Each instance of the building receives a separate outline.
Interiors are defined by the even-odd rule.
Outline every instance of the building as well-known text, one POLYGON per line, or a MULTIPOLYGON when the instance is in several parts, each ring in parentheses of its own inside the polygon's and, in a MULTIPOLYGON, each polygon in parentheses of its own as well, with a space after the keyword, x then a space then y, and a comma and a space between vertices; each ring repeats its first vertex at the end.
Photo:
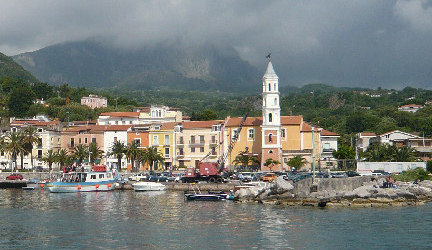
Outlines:
POLYGON ((425 107, 423 105, 411 104, 407 104, 409 105, 405 105, 398 107, 398 111, 409 112, 410 112, 414 113, 423 108, 425 107))
MULTIPOLYGON (((17 132, 21 131, 27 127, 35 127, 40 141, 32 147, 32 153, 23 156, 23 165, 21 165, 21 160, 19 155, 17 159, 17 166, 14 166, 14 169, 32 169, 32 165, 34 170, 48 169, 49 165, 41 160, 47 153, 50 149, 57 153, 61 148, 61 133, 60 135, 61 125, 59 120, 50 120, 45 116, 38 116, 31 119, 12 119, 10 125, 10 132, 17 132), (33 163, 32 160, 32 155, 33 157, 33 163)), ((12 157, 4 152, 0 152, 0 161, 2 169, 10 169, 12 166, 12 157)))
MULTIPOLYGON (((134 125, 128 130, 127 135, 127 144, 134 142, 137 144, 139 149, 142 149, 147 148, 150 146, 149 141, 149 132, 152 126, 148 125, 134 125)), ((148 170, 150 166, 143 166, 138 162, 136 162, 138 168, 136 169, 144 170, 148 170)), ((131 162, 128 158, 127 163, 127 169, 131 171, 132 164, 131 166, 131 162)), ((121 166, 124 167, 124 165, 121 166)))
POLYGON ((356 138, 356 144, 359 151, 363 152, 367 149, 369 145, 377 136, 375 133, 371 133, 363 132, 361 133, 357 133, 356 138))
POLYGON ((92 94, 87 97, 82 97, 81 100, 81 105, 84 105, 89 107, 93 109, 107 107, 107 98, 94 95, 93 96, 92 94))
POLYGON ((133 125, 144 124, 160 123, 169 122, 182 122, 182 113, 179 109, 167 107, 167 106, 154 105, 150 107, 142 107, 134 108, 132 112, 113 112, 101 113, 98 119, 98 125, 122 125, 129 124, 133 125))
POLYGON ((379 143, 383 144, 386 143, 392 145, 396 143, 394 142, 403 141, 409 139, 421 139, 421 137, 416 135, 401 131, 397 130, 389 132, 377 136, 379 143))
POLYGON ((174 129, 175 123, 171 122, 167 122, 159 124, 152 124, 149 131, 149 137, 150 141, 149 146, 156 148, 159 153, 163 156, 164 160, 164 166, 159 166, 160 169, 164 168, 165 169, 170 169, 175 163, 175 156, 174 147, 175 149, 174 140, 174 129))
POLYGON ((337 161, 338 160, 333 157, 333 151, 337 150, 338 148, 338 142, 339 134, 323 129, 322 128, 320 137, 321 141, 321 150, 320 161, 319 166, 322 167, 332 168, 336 166, 337 166, 337 161))
POLYGON ((175 164, 179 167, 193 166, 198 167, 199 161, 217 162, 222 154, 223 150, 221 142, 223 138, 221 133, 224 122, 223 120, 212 120, 208 121, 189 121, 175 124, 174 132, 175 144, 175 164))
POLYGON ((105 163, 109 168, 113 168, 117 169, 126 168, 126 156, 123 156, 120 167, 118 164, 118 160, 116 156, 111 154, 112 150, 112 146, 117 142, 120 142, 127 146, 128 140, 128 135, 132 125, 111 125, 109 126, 104 126, 103 131, 104 129, 103 138, 103 149, 104 153, 105 163))

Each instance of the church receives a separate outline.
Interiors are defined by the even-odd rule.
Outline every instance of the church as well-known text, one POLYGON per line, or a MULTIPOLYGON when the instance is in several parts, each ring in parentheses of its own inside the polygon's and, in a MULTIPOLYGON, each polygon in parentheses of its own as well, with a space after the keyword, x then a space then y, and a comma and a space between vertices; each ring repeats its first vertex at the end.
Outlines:
MULTIPOLYGON (((262 79, 262 117, 247 117, 239 134, 238 139, 227 159, 226 165, 230 166, 234 166, 235 158, 240 154, 247 154, 257 156, 260 162, 262 171, 276 171, 291 170, 287 163, 289 159, 298 155, 306 159, 307 163, 302 168, 306 170, 310 168, 313 158, 316 164, 320 163, 322 142, 321 139, 321 133, 327 134, 327 131, 317 127, 313 128, 310 124, 304 121, 302 116, 281 116, 280 107, 279 79, 270 60, 262 79), (269 159, 278 162, 269 166, 263 164, 269 159)), ((229 142, 237 132, 242 120, 242 117, 231 117, 227 119, 224 129, 225 140, 229 142)))

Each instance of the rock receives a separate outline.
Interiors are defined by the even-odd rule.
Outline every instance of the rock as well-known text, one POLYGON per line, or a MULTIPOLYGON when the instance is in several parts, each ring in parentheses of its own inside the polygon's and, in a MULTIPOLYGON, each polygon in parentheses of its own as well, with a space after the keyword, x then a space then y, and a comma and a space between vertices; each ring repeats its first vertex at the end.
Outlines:
POLYGON ((281 194, 294 189, 294 186, 289 182, 285 180, 284 180, 282 176, 279 176, 272 184, 270 187, 271 193, 269 194, 281 194))

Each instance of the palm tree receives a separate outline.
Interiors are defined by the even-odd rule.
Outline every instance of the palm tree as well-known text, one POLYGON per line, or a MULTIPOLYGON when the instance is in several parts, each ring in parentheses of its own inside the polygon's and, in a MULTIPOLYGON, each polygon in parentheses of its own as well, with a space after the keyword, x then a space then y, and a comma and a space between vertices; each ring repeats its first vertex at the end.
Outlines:
POLYGON ((130 143, 129 143, 127 147, 126 148, 125 154, 127 158, 131 161, 131 170, 133 171, 135 168, 135 162, 138 156, 140 151, 142 151, 138 148, 138 144, 134 141, 130 143))
MULTIPOLYGON (((6 143, 5 147, 5 151, 10 154, 12 158, 11 159, 15 166, 16 168, 16 163, 18 154, 25 151, 24 147, 23 147, 21 138, 19 133, 15 132, 10 132, 5 135, 5 139, 6 143)), ((14 170, 12 165, 12 167, 12 173, 14 170)))
POLYGON ((411 162, 416 160, 415 151, 413 148, 407 146, 403 146, 401 147, 396 149, 396 151, 393 157, 393 160, 397 162, 411 162))
POLYGON ((81 165, 83 163, 84 159, 88 157, 88 147, 82 144, 79 144, 74 148, 73 157, 78 160, 78 164, 81 165))
POLYGON ((57 154, 51 149, 49 149, 45 155, 45 156, 41 158, 42 161, 48 164, 49 168, 49 172, 53 171, 52 170, 52 164, 56 162, 57 158, 57 154))
POLYGON ((100 158, 102 157, 104 152, 98 147, 96 142, 92 142, 89 146, 89 148, 90 162, 93 166, 95 162, 95 161, 100 158))
POLYGON ((69 162, 70 162, 70 158, 71 158, 67 151, 64 149, 60 149, 56 154, 56 162, 59 163, 60 167, 66 166, 64 165, 69 162))
POLYGON ((275 167, 273 166, 279 164, 281 163, 277 160, 273 160, 272 158, 269 158, 265 161, 264 166, 265 166, 269 168, 271 172, 272 170, 273 172, 272 168, 275 167))
POLYGON ((287 161, 288 166, 293 167, 297 170, 298 170, 304 165, 307 163, 306 159, 299 155, 296 156, 292 158, 287 161))
POLYGON ((121 160, 123 157, 126 151, 126 147, 125 144, 119 141, 115 141, 117 142, 114 142, 111 148, 109 155, 112 155, 116 157, 117 159, 117 167, 118 171, 121 171, 121 160))
POLYGON ((150 170, 151 172, 153 166, 155 168, 155 171, 158 164, 159 163, 164 163, 164 159, 161 153, 157 151, 157 148, 152 146, 153 147, 150 147, 145 151, 147 155, 148 162, 150 166, 150 170))
POLYGON ((250 163, 254 164, 258 164, 260 163, 258 157, 254 155, 250 155, 247 150, 244 151, 239 153, 239 155, 237 155, 234 161, 235 166, 241 165, 239 166, 247 167, 250 163))
POLYGON ((31 161, 31 167, 34 171, 34 166, 32 150, 33 150, 33 145, 39 143, 40 139, 40 138, 37 132, 37 128, 31 126, 24 128, 23 136, 23 140, 26 145, 26 147, 28 147, 30 153, 31 161))

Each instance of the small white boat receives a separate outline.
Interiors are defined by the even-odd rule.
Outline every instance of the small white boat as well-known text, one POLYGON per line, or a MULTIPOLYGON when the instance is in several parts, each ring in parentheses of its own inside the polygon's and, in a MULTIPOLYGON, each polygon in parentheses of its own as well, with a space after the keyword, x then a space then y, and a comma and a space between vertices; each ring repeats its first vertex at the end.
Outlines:
POLYGON ((150 182, 138 182, 132 185, 135 191, 162 191, 166 190, 166 186, 160 183, 150 182))

